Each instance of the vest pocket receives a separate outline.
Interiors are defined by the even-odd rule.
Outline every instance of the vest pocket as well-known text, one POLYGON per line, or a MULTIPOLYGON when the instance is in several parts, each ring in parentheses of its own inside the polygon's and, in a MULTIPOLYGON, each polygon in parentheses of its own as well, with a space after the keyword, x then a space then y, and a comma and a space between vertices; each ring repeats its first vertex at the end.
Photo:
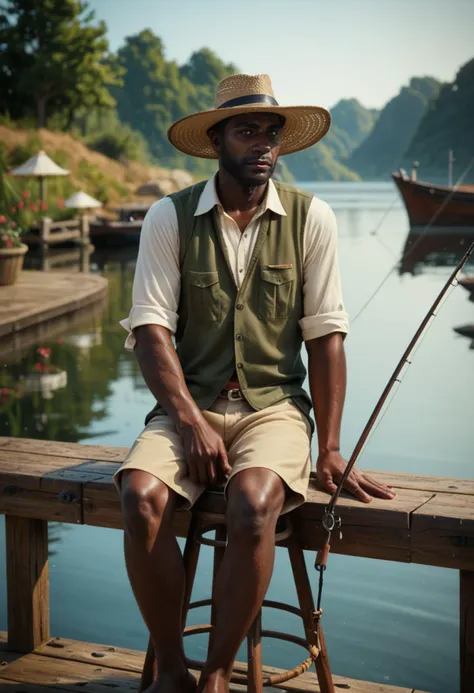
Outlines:
POLYGON ((197 321, 214 322, 219 321, 221 316, 220 289, 218 271, 212 271, 202 272, 194 271, 187 271, 188 285, 189 308, 197 321))
POLYGON ((288 317, 294 302, 293 291, 295 276, 295 272, 294 268, 275 269, 261 268, 260 272, 259 303, 259 318, 264 321, 288 317))

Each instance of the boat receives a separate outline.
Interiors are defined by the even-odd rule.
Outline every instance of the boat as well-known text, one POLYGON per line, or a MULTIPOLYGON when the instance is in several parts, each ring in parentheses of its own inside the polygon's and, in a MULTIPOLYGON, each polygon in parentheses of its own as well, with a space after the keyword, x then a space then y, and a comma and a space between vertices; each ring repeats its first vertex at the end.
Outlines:
POLYGON ((430 233, 441 228, 448 230, 455 228, 468 229, 474 231, 474 185, 453 186, 449 185, 441 185, 417 180, 416 173, 416 166, 414 166, 411 178, 402 168, 397 172, 392 173, 392 177, 401 195, 407 211, 411 227, 430 227, 430 233))
POLYGON ((117 207, 113 210, 116 214, 116 219, 112 219, 105 217, 97 217, 90 220, 89 227, 89 232, 91 240, 95 245, 108 244, 122 244, 132 242, 138 244, 142 225, 145 216, 152 203, 151 202, 145 203, 132 202, 117 207))

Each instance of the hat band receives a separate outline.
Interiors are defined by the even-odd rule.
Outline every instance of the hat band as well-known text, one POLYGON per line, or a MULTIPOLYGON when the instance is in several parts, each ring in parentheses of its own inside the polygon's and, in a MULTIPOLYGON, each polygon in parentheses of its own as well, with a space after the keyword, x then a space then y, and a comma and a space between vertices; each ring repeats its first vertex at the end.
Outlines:
POLYGON ((271 96, 264 94, 254 94, 235 98, 225 102, 218 107, 219 109, 237 106, 254 104, 255 103, 264 103, 272 105, 277 106, 279 105, 275 98, 271 96))

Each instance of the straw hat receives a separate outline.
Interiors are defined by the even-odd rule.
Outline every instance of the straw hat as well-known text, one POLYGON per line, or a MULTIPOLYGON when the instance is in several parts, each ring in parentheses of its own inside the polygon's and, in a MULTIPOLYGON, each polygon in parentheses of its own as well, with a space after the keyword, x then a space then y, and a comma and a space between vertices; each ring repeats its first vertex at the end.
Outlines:
POLYGON ((259 75, 235 74, 223 79, 219 84, 216 91, 215 108, 185 117, 174 123, 168 131, 168 139, 178 150, 195 157, 214 159, 218 157, 211 145, 207 132, 210 127, 225 119, 236 115, 254 112, 269 112, 281 115, 286 119, 281 134, 281 142, 280 155, 287 154, 305 149, 320 140, 328 131, 331 120, 330 114, 326 109, 316 106, 280 106, 275 98, 270 77, 264 74, 259 75))

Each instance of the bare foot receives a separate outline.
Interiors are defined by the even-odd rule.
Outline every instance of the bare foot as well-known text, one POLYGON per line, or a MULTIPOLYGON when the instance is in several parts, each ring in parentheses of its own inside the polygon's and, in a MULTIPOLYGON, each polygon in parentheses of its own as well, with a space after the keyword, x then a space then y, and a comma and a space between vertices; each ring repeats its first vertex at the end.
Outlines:
POLYGON ((220 672, 215 672, 205 677, 201 676, 198 687, 197 693, 229 693, 229 680, 220 672))
POLYGON ((194 676, 187 670, 184 674, 180 674, 177 676, 166 674, 159 675, 157 680, 152 685, 146 689, 143 693, 195 693, 197 685, 197 682, 194 676))

